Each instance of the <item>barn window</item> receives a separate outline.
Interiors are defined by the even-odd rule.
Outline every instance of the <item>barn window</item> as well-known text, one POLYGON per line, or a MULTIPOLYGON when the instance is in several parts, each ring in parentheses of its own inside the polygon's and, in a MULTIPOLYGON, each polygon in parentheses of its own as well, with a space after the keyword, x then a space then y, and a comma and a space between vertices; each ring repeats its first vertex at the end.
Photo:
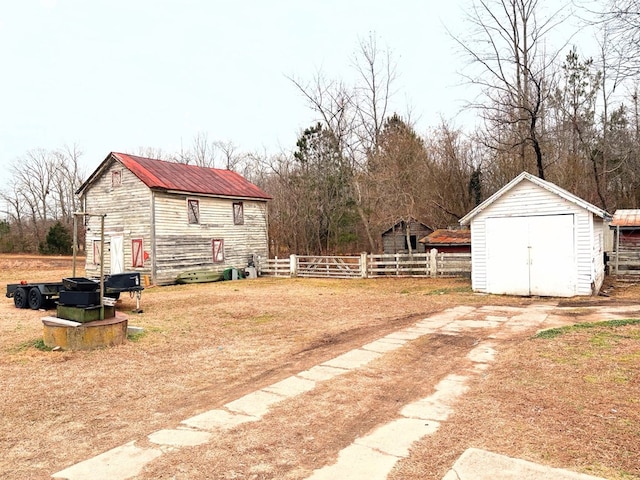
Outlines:
POLYGON ((132 267, 144 267, 143 246, 143 239, 132 239, 132 267))
POLYGON ((112 187, 120 187, 122 183, 122 171, 120 170, 115 170, 111 172, 111 177, 112 187))
POLYGON ((199 204, 199 200, 195 199, 187 199, 188 219, 188 224, 200 224, 199 204))
MULTIPOLYGON (((417 236, 415 235, 411 235, 410 238, 411 249, 412 251, 417 249, 417 236)), ((409 250, 409 243, 408 245, 406 236, 404 236, 405 250, 409 250)))
POLYGON ((244 224, 243 203, 244 202, 237 202, 233 203, 233 211, 234 225, 242 225, 244 224))
POLYGON ((215 263, 220 263, 224 262, 224 243, 223 239, 212 239, 213 261, 215 263))
POLYGON ((100 240, 94 240, 92 241, 93 263, 95 265, 99 265, 100 263, 101 254, 100 249, 100 240))

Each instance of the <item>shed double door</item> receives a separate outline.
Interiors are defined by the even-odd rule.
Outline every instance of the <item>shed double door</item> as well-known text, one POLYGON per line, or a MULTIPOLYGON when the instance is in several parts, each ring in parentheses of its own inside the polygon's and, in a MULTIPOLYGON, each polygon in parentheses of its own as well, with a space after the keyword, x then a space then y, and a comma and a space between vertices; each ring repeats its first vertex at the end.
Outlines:
POLYGON ((486 219, 487 271, 487 289, 488 293, 522 295, 561 296, 575 296, 577 280, 574 227, 574 214, 552 215, 490 218, 486 219))

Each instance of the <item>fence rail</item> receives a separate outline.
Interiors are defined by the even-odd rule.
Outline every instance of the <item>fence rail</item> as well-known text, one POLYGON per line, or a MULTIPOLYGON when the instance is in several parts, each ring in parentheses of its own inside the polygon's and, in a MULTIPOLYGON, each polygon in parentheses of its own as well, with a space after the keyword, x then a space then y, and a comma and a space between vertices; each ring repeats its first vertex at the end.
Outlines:
POLYGON ((610 252, 608 255, 607 267, 609 272, 614 275, 635 276, 640 277, 640 251, 626 251, 622 250, 619 252, 610 252))
POLYGON ((384 276, 412 277, 470 277, 471 271, 471 253, 443 253, 434 249, 427 253, 405 254, 368 254, 364 253, 358 256, 304 256, 292 255, 288 258, 282 259, 278 258, 272 259, 258 258, 257 265, 259 275, 267 276, 286 277, 347 278, 372 278, 384 276))

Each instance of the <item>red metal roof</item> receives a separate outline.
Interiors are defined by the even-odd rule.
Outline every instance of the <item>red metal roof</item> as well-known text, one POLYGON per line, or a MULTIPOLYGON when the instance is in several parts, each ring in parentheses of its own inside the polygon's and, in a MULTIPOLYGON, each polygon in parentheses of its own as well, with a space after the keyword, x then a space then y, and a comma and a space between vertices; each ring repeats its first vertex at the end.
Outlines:
POLYGON ((640 210, 634 209, 620 209, 615 212, 610 226, 631 227, 640 227, 640 210))
POLYGON ((420 240, 421 243, 425 243, 427 245, 471 245, 471 233, 469 229, 439 229, 420 240))
POLYGON ((138 177, 148 188, 218 196, 270 199, 269 195, 237 173, 229 170, 209 168, 141 157, 117 152, 112 152, 110 156, 121 162, 124 166, 138 177))

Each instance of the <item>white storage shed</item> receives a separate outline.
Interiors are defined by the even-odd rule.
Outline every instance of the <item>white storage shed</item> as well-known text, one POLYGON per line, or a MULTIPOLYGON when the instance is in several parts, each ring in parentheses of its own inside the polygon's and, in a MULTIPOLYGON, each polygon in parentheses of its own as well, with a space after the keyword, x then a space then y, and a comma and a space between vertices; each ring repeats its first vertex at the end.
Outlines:
POLYGON ((604 231, 611 216, 605 211, 553 184, 524 171, 460 220, 461 225, 470 225, 472 250, 472 287, 474 291, 497 294, 553 296, 566 297, 597 294, 604 280, 604 231))

